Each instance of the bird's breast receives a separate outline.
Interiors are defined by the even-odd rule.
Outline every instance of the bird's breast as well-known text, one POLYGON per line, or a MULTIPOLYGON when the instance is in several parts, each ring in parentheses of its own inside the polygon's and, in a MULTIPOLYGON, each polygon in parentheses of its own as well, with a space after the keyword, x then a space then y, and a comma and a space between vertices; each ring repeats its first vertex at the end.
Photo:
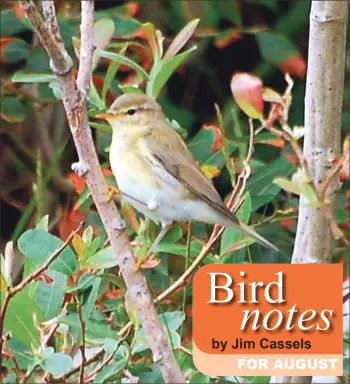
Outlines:
POLYGON ((137 147, 125 141, 113 139, 110 152, 110 160, 112 171, 118 184, 119 189, 123 192, 132 196, 141 194, 144 194, 144 189, 157 189, 157 182, 156 177, 154 177, 149 165, 142 156, 137 147))

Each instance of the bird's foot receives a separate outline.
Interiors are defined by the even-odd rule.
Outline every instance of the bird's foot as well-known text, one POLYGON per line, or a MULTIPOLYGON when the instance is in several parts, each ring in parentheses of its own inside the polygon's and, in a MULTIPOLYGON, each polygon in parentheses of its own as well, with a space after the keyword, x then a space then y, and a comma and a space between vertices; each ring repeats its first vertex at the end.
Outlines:
POLYGON ((138 272, 146 262, 150 259, 152 255, 150 255, 146 254, 146 255, 140 258, 137 258, 135 269, 136 272, 138 272))
POLYGON ((150 269, 154 268, 159 264, 160 260, 161 259, 156 258, 155 254, 153 253, 147 252, 146 255, 143 256, 139 258, 137 258, 135 269, 135 271, 139 271, 141 269, 150 269))
POLYGON ((82 177, 83 176, 87 173, 89 169, 87 165, 81 161, 74 163, 71 166, 71 168, 77 175, 82 177))
POLYGON ((107 202, 110 202, 115 196, 119 194, 119 190, 116 188, 109 185, 108 186, 108 193, 107 202))

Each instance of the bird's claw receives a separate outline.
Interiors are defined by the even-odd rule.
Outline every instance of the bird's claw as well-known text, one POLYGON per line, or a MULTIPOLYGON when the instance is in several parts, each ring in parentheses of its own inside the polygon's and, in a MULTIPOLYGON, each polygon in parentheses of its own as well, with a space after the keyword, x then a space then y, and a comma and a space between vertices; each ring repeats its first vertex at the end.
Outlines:
POLYGON ((138 272, 143 266, 147 261, 151 260, 154 256, 154 254, 152 253, 147 252, 143 257, 137 258, 136 262, 135 271, 138 272))
POLYGON ((117 188, 110 186, 108 186, 108 195, 107 202, 110 202, 114 197, 115 196, 119 194, 119 192, 117 188))
POLYGON ((88 166, 84 163, 80 161, 79 162, 73 163, 71 166, 71 168, 77 175, 82 177, 83 176, 89 171, 88 166))

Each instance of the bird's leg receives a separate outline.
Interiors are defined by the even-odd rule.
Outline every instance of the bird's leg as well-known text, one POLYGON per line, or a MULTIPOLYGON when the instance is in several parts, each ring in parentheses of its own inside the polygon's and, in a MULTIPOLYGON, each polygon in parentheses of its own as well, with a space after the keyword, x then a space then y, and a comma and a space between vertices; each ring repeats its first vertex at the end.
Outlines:
POLYGON ((109 185, 108 186, 108 194, 107 201, 110 202, 115 196, 119 194, 119 190, 116 188, 109 185))
POLYGON ((137 261, 137 264, 136 267, 138 271, 139 269, 143 263, 144 263, 149 259, 153 252, 159 244, 163 238, 166 234, 170 227, 172 223, 164 223, 163 225, 162 223, 162 228, 151 246, 148 250, 145 256, 144 256, 137 261))

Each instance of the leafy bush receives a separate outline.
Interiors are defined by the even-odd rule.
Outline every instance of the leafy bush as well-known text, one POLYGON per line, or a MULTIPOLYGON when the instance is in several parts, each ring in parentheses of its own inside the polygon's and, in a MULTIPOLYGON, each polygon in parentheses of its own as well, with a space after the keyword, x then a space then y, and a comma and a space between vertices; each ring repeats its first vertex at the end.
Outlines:
MULTIPOLYGON (((172 125, 183 137, 205 175, 211 179, 242 222, 254 224, 258 231, 282 250, 282 254, 273 254, 232 228, 221 232, 201 223, 175 224, 156 249, 157 255, 141 265, 155 297, 165 291, 173 289, 158 305, 159 318, 186 378, 194 383, 217 382, 196 371, 191 354, 191 283, 174 285, 201 253, 203 263, 290 263, 296 226, 298 195, 304 194, 315 207, 320 201, 301 173, 293 144, 299 146, 303 133, 303 104, 305 60, 293 40, 297 34, 303 37, 308 15, 308 2, 251 1, 236 1, 171 2, 157 11, 163 16, 162 30, 167 31, 166 37, 151 23, 140 20, 151 18, 154 7, 141 1, 97 11, 95 16, 93 73, 88 98, 90 123, 103 170, 111 192, 118 195, 117 185, 109 169, 108 156, 111 128, 94 116, 106 109, 120 93, 145 92, 161 103, 172 125), (292 81, 284 72, 297 77, 291 94, 292 81), (237 55, 248 56, 246 65, 237 55), (252 20, 244 14, 252 11, 252 20)), ((7 206, 17 210, 18 218, 2 240, 15 240, 15 247, 9 244, 1 259, 1 302, 7 313, 0 329, 5 337, 2 368, 5 383, 37 379, 49 382, 78 381, 84 365, 84 382, 132 381, 138 376, 141 382, 161 382, 161 377, 152 359, 144 332, 130 302, 112 250, 83 178, 68 171, 74 157, 61 110, 57 107, 61 94, 57 78, 50 72, 48 59, 42 47, 32 38, 29 25, 17 4, 10 2, 1 11, 1 64, 7 73, 2 83, 1 130, 6 146, 3 177, 6 182, 1 192, 7 206), (16 255, 23 255, 23 267, 10 268, 8 263, 16 255), (85 228, 73 231, 83 219, 85 228)), ((142 257, 154 238, 157 229, 125 202, 119 202, 136 257, 142 257)), ((80 46, 76 3, 58 1, 57 5, 63 42, 78 64, 80 46)), ((347 230, 349 217, 345 209, 349 199, 348 182, 344 182, 337 204, 335 220, 340 229, 347 230)), ((219 382, 256 382, 256 378, 227 377, 219 382)), ((348 254, 339 249, 333 261, 342 257, 348 262, 348 254)), ((348 111, 344 108, 344 122, 348 121, 348 111)), ((344 156, 348 147, 345 140, 344 156)))

